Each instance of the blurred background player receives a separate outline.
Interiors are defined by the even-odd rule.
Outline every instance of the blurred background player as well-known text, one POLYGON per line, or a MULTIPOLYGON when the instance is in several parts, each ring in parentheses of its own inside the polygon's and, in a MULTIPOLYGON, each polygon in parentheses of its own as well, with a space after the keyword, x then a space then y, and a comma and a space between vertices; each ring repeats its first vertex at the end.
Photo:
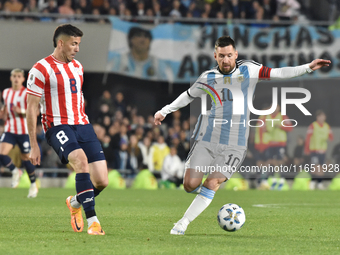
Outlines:
MULTIPOLYGON (((291 132, 293 128, 292 124, 287 115, 282 115, 280 111, 280 107, 278 104, 277 107, 273 113, 266 116, 266 123, 265 121, 266 128, 266 132, 268 132, 270 137, 270 141, 268 145, 268 164, 272 165, 273 167, 283 165, 285 164, 286 160, 287 132, 291 132)), ((281 189, 284 182, 284 179, 277 180, 277 178, 273 177, 273 181, 270 188, 274 190, 279 180, 278 189, 281 189)))
MULTIPOLYGON (((0 163, 12 171, 12 187, 16 188, 19 184, 21 173, 19 169, 14 165, 11 159, 8 155, 12 148, 18 143, 21 153, 21 158, 23 165, 27 172, 31 183, 29 190, 28 198, 33 198, 37 196, 38 192, 35 173, 35 166, 31 164, 29 158, 30 146, 26 120, 27 98, 27 92, 23 84, 25 80, 23 70, 17 68, 12 70, 10 78, 11 84, 11 88, 8 88, 3 91, 2 95, 4 102, 4 106, 1 110, 3 115, 6 118, 4 132, 1 138, 0 149, 0 163)), ((36 117, 38 113, 38 108, 36 108, 36 117)))
MULTIPOLYGON (((261 171, 260 176, 258 180, 258 189, 263 190, 267 190, 270 188, 267 181, 266 176, 267 178, 267 174, 263 172, 262 171, 261 167, 263 166, 267 166, 269 157, 268 155, 269 151, 268 149, 270 140, 271 140, 269 131, 267 133, 266 126, 266 115, 262 115, 258 117, 259 121, 258 120, 257 125, 255 128, 255 136, 254 141, 256 165, 258 166, 260 171, 261 171)), ((271 107, 265 106, 261 110, 266 110, 270 108, 271 107)))
POLYGON ((91 235, 105 235, 95 212, 95 198, 108 184, 108 174, 106 161, 102 147, 84 110, 84 99, 82 90, 83 80, 83 67, 80 62, 74 59, 78 51, 83 33, 80 29, 69 24, 57 26, 53 36, 54 50, 52 54, 38 61, 30 70, 27 84, 28 88, 28 95, 27 120, 31 146, 30 160, 35 165, 40 163, 40 151, 37 141, 37 118, 33 111, 41 104, 42 124, 48 144, 55 150, 63 164, 69 164, 76 173, 75 181, 77 194, 66 199, 66 203, 71 215, 71 226, 75 232, 81 232, 84 226, 81 209, 83 205, 88 225, 87 233, 91 235))
POLYGON ((316 121, 309 125, 305 141, 304 154, 310 156, 310 163, 315 165, 315 173, 311 172, 313 177, 310 186, 311 189, 315 189, 316 183, 317 180, 317 189, 324 189, 322 182, 322 177, 324 173, 322 166, 325 162, 326 153, 328 145, 327 142, 333 140, 333 133, 328 123, 326 123, 326 114, 321 110, 316 111, 316 121))

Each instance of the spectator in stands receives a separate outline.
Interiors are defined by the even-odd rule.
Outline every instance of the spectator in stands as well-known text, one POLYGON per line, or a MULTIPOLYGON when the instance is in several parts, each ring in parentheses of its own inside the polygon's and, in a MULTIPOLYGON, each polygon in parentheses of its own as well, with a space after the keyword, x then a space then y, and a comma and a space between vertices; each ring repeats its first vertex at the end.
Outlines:
POLYGON ((153 144, 151 148, 152 161, 153 163, 150 170, 155 176, 156 178, 160 178, 161 176, 160 174, 162 169, 164 158, 168 155, 170 151, 169 146, 165 143, 164 138, 163 136, 159 136, 156 143, 153 144))
POLYGON ((76 8, 81 10, 81 13, 86 14, 90 14, 92 13, 92 9, 87 0, 79 0, 76 5, 76 8))
POLYGON ((239 16, 243 19, 254 19, 255 13, 253 8, 253 4, 254 0, 239 0, 239 7, 241 12, 241 16, 239 16))
MULTIPOLYGON (((114 113, 115 109, 114 104, 110 91, 106 90, 104 90, 101 96, 98 101, 98 105, 101 106, 103 104, 104 104, 108 105, 109 109, 108 108, 108 112, 111 116, 114 113)), ((81 1, 85 1, 86 3, 86 0, 79 0, 81 1)))
MULTIPOLYGON (((191 15, 189 16, 192 17, 197 18, 201 16, 201 12, 199 8, 197 6, 195 1, 193 1, 189 6, 187 13, 187 14, 191 15)), ((188 17, 188 15, 186 16, 188 17)))
POLYGON ((133 176, 137 174, 138 170, 141 166, 143 161, 143 156, 141 151, 138 145, 138 140, 136 136, 135 135, 131 135, 129 139, 129 141, 127 151, 129 155, 131 170, 132 170, 132 174, 133 176))
POLYGON ((70 16, 75 14, 74 10, 72 8, 72 1, 70 0, 64 0, 63 5, 59 6, 58 11, 61 15, 70 15, 70 16))
POLYGON ((119 167, 119 154, 121 137, 120 134, 120 125, 119 121, 115 121, 111 126, 109 129, 108 134, 110 137, 110 146, 113 151, 113 167, 114 169, 118 169, 119 167))
POLYGON ((48 0, 48 5, 44 10, 43 8, 43 13, 58 13, 58 9, 56 0, 48 0))
POLYGON ((118 92, 115 96, 114 102, 113 100, 114 105, 116 112, 117 110, 121 111, 124 116, 127 112, 127 105, 124 98, 124 94, 122 92, 118 92))
POLYGON ((23 4, 18 0, 8 0, 4 2, 4 6, 3 8, 5 12, 21 12, 23 8, 23 4))
POLYGON ((148 169, 152 169, 152 164, 153 164, 152 160, 151 149, 151 141, 149 137, 147 136, 145 136, 142 141, 140 141, 139 140, 138 145, 141 151, 142 157, 142 162, 145 167, 146 165, 148 169))
POLYGON ((173 3, 173 9, 170 11, 169 16, 175 18, 180 18, 182 15, 180 11, 180 6, 181 4, 179 0, 174 0, 173 3))
POLYGON ((128 143, 128 134, 127 136, 128 129, 126 125, 122 124, 120 127, 120 138, 121 142, 123 139, 125 143, 128 143))
POLYGON ((266 20, 272 20, 276 14, 277 7, 277 3, 276 0, 263 0, 262 4, 263 10, 264 8, 264 12, 263 19, 266 20))
POLYGON ((240 14, 241 10, 239 6, 239 0, 231 0, 231 10, 232 11, 228 12, 228 18, 235 19, 240 18, 240 14))
POLYGON ((321 110, 316 111, 316 119, 308 128, 306 137, 305 142, 305 151, 304 149, 305 155, 310 155, 310 163, 314 164, 316 171, 312 175, 312 180, 310 184, 310 189, 315 189, 316 182, 317 180, 317 189, 324 189, 322 182, 322 177, 324 173, 322 166, 325 162, 326 153, 328 145, 327 142, 333 140, 333 133, 328 123, 326 123, 326 114, 321 110))
POLYGON ((277 2, 277 16, 278 16, 280 20, 285 20, 289 21, 293 20, 299 15, 300 3, 296 0, 276 0, 277 2))
POLYGON ((170 11, 173 9, 173 1, 171 0, 159 0, 159 2, 161 9, 162 16, 169 16, 170 11))
POLYGON ((23 10, 23 12, 28 13, 39 13, 39 9, 38 9, 36 0, 29 0, 27 4, 23 10))
POLYGON ((177 156, 177 151, 175 147, 171 147, 170 149, 170 153, 164 158, 164 161, 161 173, 161 177, 163 181, 169 181, 173 183, 178 187, 183 183, 183 179, 184 165, 178 155, 177 156))
POLYGON ((143 1, 138 1, 137 6, 136 13, 133 15, 137 16, 141 16, 139 17, 144 16, 145 16, 146 12, 145 14, 145 6, 143 1))

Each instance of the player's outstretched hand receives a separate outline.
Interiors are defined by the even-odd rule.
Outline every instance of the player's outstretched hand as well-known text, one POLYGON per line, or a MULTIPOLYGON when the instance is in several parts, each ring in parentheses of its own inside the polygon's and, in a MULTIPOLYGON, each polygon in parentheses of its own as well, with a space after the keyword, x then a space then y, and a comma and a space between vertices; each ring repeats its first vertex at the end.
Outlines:
POLYGON ((40 148, 37 146, 32 146, 31 149, 29 157, 30 160, 33 165, 40 165, 41 156, 40 152, 40 148))
POLYGON ((165 117, 164 117, 159 111, 155 113, 154 117, 154 121, 155 125, 161 125, 161 121, 163 121, 165 117))
POLYGON ((331 62, 330 60, 318 59, 313 60, 310 64, 309 67, 314 71, 321 68, 321 67, 325 66, 329 66, 331 62))

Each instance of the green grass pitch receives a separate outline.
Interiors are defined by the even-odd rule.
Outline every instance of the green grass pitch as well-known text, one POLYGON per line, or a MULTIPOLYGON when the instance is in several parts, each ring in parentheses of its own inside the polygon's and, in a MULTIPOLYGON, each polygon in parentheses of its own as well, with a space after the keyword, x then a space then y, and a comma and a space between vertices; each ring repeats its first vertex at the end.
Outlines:
POLYGON ((169 234, 174 222, 180 219, 195 195, 187 194, 182 190, 158 190, 154 191, 140 190, 105 190, 96 200, 96 209, 98 217, 106 234, 105 236, 89 236, 86 232, 74 233, 70 225, 69 212, 65 204, 66 197, 75 193, 75 190, 59 189, 41 189, 36 199, 26 199, 27 190, 2 188, 0 192, 0 254, 112 254, 302 254, 340 254, 340 212, 339 193, 330 191, 259 191, 255 190, 243 191, 218 191, 209 207, 193 222, 189 226, 184 236, 173 236, 169 234), (225 203, 236 203, 244 208, 246 215, 246 223, 240 231, 230 233, 223 231, 218 225, 216 218, 219 208, 225 203))

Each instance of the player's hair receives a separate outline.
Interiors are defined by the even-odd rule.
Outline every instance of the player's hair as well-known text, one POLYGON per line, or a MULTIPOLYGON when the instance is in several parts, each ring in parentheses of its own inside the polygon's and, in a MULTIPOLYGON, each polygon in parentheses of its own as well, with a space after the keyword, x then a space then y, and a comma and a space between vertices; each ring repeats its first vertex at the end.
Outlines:
POLYGON ((70 24, 65 24, 58 26, 55 31, 53 37, 53 42, 55 49, 57 46, 57 39, 60 35, 64 35, 77 37, 81 37, 83 36, 83 32, 79 29, 77 27, 73 26, 70 24))
POLYGON ((229 36, 221 36, 223 37, 218 38, 216 42, 215 43, 215 51, 216 51, 218 47, 225 47, 231 45, 233 46, 234 50, 236 50, 235 43, 233 39, 229 36))
POLYGON ((24 75, 24 70, 23 70, 19 68, 16 68, 11 71, 11 75, 13 75, 15 73, 22 73, 23 77, 24 75))
POLYGON ((143 35, 148 38, 149 38, 151 42, 152 38, 152 35, 150 31, 142 28, 140 27, 133 27, 129 30, 128 37, 128 43, 130 48, 132 47, 131 40, 134 36, 138 36, 143 35))
POLYGON ((318 116, 324 114, 325 115, 324 111, 322 110, 317 110, 316 112, 316 116, 318 116))

